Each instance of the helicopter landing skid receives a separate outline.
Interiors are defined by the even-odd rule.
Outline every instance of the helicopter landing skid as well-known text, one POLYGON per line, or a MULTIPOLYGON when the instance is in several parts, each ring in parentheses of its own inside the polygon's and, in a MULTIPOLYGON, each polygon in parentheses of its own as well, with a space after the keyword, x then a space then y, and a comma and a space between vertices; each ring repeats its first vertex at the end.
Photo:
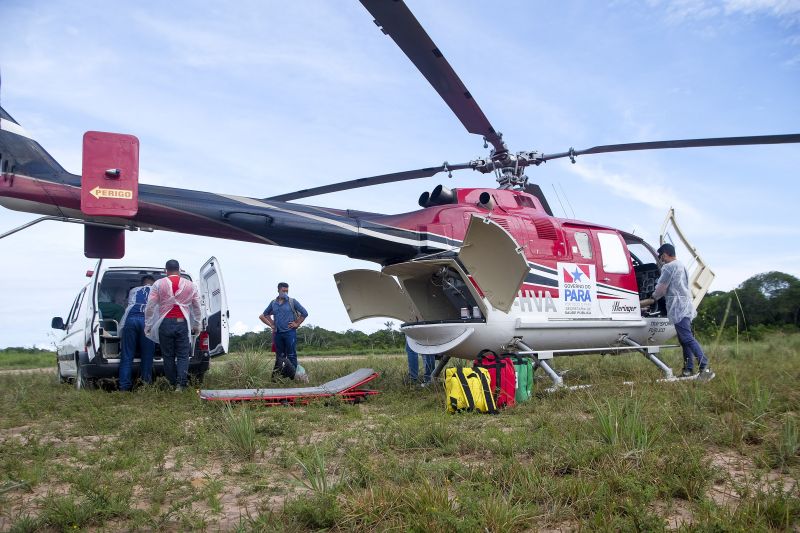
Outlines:
MULTIPOLYGON (((590 388, 592 384, 570 385, 564 385, 563 377, 548 364, 547 360, 552 358, 556 352, 550 351, 536 351, 517 338, 514 343, 520 350, 519 355, 525 354, 532 357, 534 364, 534 369, 541 368, 552 382, 552 386, 545 389, 546 392, 554 392, 560 390, 578 390, 590 388)), ((661 370, 663 377, 654 381, 663 382, 689 381, 696 379, 696 376, 682 377, 676 377, 671 368, 656 356, 664 346, 642 346, 623 334, 617 341, 628 346, 617 348, 618 350, 625 349, 638 352, 645 356, 648 360, 661 370)), ((624 385, 632 385, 636 382, 626 381, 624 385)))

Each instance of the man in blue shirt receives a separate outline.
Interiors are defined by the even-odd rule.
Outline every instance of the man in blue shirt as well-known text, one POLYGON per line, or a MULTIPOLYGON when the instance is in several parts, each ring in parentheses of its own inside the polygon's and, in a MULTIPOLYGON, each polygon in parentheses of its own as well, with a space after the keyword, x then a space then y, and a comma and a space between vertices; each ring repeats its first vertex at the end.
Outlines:
POLYGON ((122 345, 119 372, 119 390, 129 392, 132 388, 132 367, 135 354, 138 350, 140 354, 140 376, 142 381, 148 384, 152 382, 152 372, 155 343, 146 337, 144 330, 144 311, 154 280, 153 276, 147 275, 141 279, 142 285, 130 290, 128 296, 128 306, 120 323, 122 345))
POLYGON ((295 299, 288 297, 289 285, 282 281, 278 286, 278 297, 270 303, 259 317, 260 321, 272 328, 276 349, 276 360, 286 357, 296 369, 298 365, 296 350, 296 330, 308 316, 306 309, 295 299))

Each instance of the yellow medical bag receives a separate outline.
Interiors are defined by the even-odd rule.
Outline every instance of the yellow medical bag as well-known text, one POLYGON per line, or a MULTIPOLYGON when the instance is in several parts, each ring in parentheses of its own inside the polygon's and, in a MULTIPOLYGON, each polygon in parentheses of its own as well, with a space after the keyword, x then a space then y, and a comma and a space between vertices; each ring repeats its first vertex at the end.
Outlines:
POLYGON ((446 407, 448 412, 452 413, 460 411, 476 411, 491 414, 497 414, 497 409, 491 390, 489 372, 483 368, 454 367, 445 370, 445 381, 446 407))

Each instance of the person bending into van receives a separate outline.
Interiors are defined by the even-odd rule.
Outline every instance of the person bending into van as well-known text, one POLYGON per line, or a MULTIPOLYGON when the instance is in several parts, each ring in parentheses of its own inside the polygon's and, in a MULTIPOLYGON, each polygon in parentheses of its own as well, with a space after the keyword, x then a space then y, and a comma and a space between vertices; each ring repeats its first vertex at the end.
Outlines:
POLYGON ((298 365, 296 350, 296 330, 308 316, 306 309, 296 300, 288 296, 289 285, 282 281, 278 285, 278 295, 276 299, 271 301, 259 318, 261 322, 269 326, 273 332, 276 351, 276 362, 284 356, 296 369, 298 365))
POLYGON ((180 276, 180 264, 173 259, 166 262, 165 268, 167 276, 160 279, 152 286, 145 310, 145 331, 148 337, 160 345, 165 374, 170 384, 175 387, 176 392, 184 391, 188 384, 188 372, 191 347, 191 335, 199 333, 201 324, 201 313, 199 291, 194 283, 180 276))
POLYGON ((142 381, 147 384, 152 383, 152 371, 155 343, 145 335, 145 317, 144 312, 154 280, 153 276, 147 275, 141 278, 141 286, 135 287, 130 290, 128 296, 128 306, 120 322, 122 346, 119 370, 119 391, 130 391, 132 387, 132 367, 135 354, 139 351, 140 359, 140 376, 142 381))
POLYGON ((674 325, 679 342, 682 346, 684 359, 683 377, 693 376, 694 360, 696 357, 699 367, 699 373, 696 378, 704 382, 712 379, 716 376, 708 367, 708 360, 692 331, 692 321, 697 314, 692 303, 692 297, 688 285, 688 274, 683 264, 676 259, 676 252, 673 244, 665 243, 657 250, 659 260, 663 262, 662 270, 652 297, 639 302, 644 307, 652 305, 660 298, 666 297, 667 315, 674 325))

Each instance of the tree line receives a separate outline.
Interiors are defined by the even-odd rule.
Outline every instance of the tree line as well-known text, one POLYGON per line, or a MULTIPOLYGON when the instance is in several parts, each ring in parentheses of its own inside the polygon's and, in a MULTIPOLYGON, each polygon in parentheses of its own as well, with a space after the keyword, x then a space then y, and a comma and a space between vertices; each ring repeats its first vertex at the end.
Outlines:
POLYGON ((757 338, 766 330, 788 328, 795 329, 800 327, 800 278, 782 272, 772 271, 753 276, 731 291, 716 291, 708 293, 698 308, 698 316, 694 323, 696 330, 704 334, 715 334, 721 329, 729 335, 735 331, 748 333, 757 338))
MULTIPOLYGON (((405 335, 394 328, 394 322, 386 321, 385 328, 370 334, 354 329, 350 329, 344 332, 337 332, 313 325, 304 325, 297 329, 297 348, 299 352, 351 353, 398 353, 404 351, 405 341, 405 335)), ((230 340, 230 351, 270 351, 272 343, 272 331, 268 328, 259 332, 249 332, 242 335, 231 335, 230 340)))

